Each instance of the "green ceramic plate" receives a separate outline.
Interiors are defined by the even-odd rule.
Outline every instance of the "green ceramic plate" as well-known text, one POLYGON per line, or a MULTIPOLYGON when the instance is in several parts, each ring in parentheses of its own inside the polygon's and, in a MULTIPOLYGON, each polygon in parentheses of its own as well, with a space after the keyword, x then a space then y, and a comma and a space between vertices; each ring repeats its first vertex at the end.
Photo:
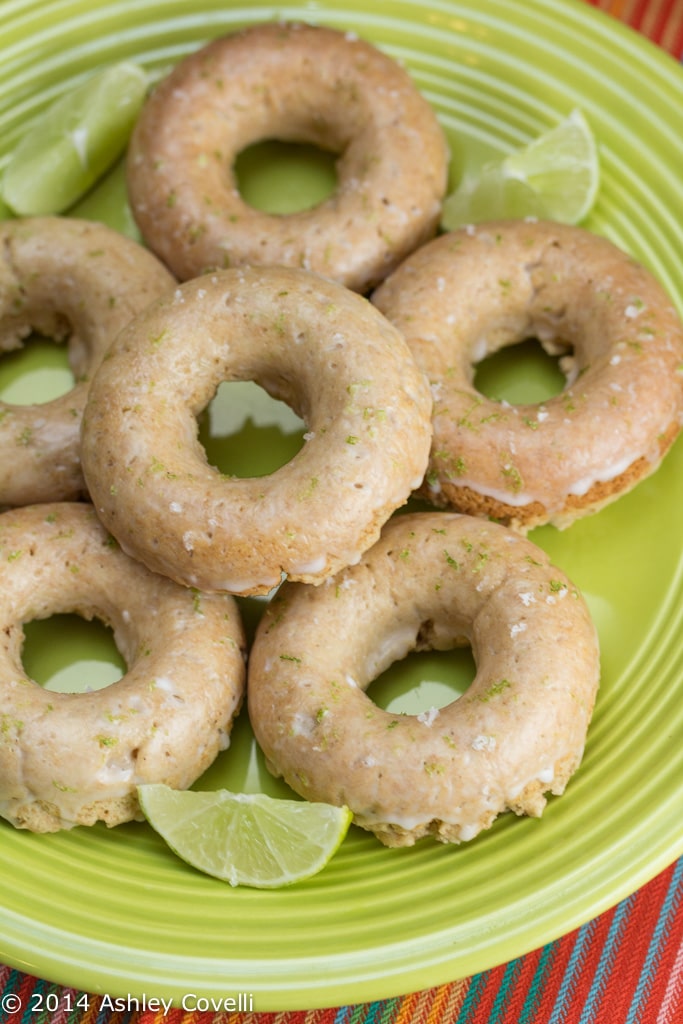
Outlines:
MULTIPOLYGON (((679 442, 656 475, 608 509, 562 533, 544 528, 531 535, 584 590, 597 622, 603 650, 603 681, 583 765, 563 798, 552 802, 541 821, 506 817, 469 845, 451 848, 426 842, 408 850, 388 850, 355 828, 321 875, 283 891, 234 890, 187 868, 144 823, 43 836, 21 833, 0 822, 0 961, 88 991, 173 998, 194 1010, 198 997, 224 999, 247 993, 257 1011, 346 1004, 404 993, 480 971, 544 944, 615 904, 683 852, 683 689, 683 519, 683 446, 679 442)), ((521 144, 580 105, 598 137, 603 174, 600 196, 588 226, 607 235, 650 266, 683 309, 681 192, 683 71, 670 57, 586 4, 565 0, 450 0, 317 0, 306 5, 250 4, 227 0, 4 0, 0 64, 0 160, 41 107, 95 66, 126 56, 159 71, 204 40, 250 21, 283 15, 314 20, 363 34, 406 63, 437 110, 453 148, 453 180, 488 156, 521 144)), ((247 388, 233 403, 216 400, 203 425, 205 445, 239 472, 263 472, 268 448, 284 459, 299 444, 299 424, 247 388)), ((107 633, 68 618, 36 625, 29 633, 25 660, 46 685, 69 685, 69 673, 108 682, 121 669, 107 633)), ((471 659, 439 657, 398 667, 372 689, 378 702, 412 710, 449 699, 471 679, 471 659)), ((269 779, 242 717, 230 748, 201 784, 281 792, 269 779)), ((45 396, 51 380, 60 388, 68 371, 49 343, 35 343, 25 364, 2 361, 1 394, 45 396)), ((130 232, 118 173, 78 209, 130 232)), ((257 204, 280 200, 279 179, 258 155, 245 183, 257 204)), ((510 362, 486 368, 487 388, 514 396, 523 384, 510 362)), ((329 169, 304 156, 300 181, 305 192, 324 188, 329 169)), ((553 387, 553 371, 527 351, 534 387, 553 387)), ((255 602, 243 607, 251 619, 260 610, 255 602)))

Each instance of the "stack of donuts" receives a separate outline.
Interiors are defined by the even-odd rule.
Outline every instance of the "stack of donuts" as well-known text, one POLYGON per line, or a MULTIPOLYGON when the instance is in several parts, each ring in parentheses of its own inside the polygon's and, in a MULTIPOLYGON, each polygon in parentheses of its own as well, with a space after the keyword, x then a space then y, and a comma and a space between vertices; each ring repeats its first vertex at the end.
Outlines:
POLYGON ((580 763, 599 684, 599 641, 585 601, 570 579, 524 534, 545 522, 562 528, 616 499, 657 468, 683 423, 683 328, 667 296, 649 273, 604 238, 552 222, 501 221, 437 235, 447 182, 448 148, 434 113, 399 64, 355 35, 297 23, 265 23, 216 40, 183 60, 149 95, 127 154, 129 197, 144 247, 99 224, 53 216, 0 224, 0 349, 16 348, 33 329, 68 342, 76 384, 67 396, 39 406, 0 405, 0 434, 6 454, 0 479, 0 586, 3 596, 0 666, 0 814, 18 828, 45 831, 141 817, 135 788, 150 781, 188 788, 229 743, 231 726, 246 696, 252 727, 270 768, 304 798, 350 806, 356 822, 388 845, 409 845, 426 834, 454 844, 473 838, 503 811, 540 816, 548 793, 560 794, 580 763), (264 478, 228 478, 208 463, 196 422, 223 381, 252 380, 293 409, 307 425, 303 447, 291 461, 264 478), (128 668, 122 679, 97 692, 52 694, 27 677, 21 661, 24 623, 68 610, 110 625, 128 668), (235 157, 251 143, 268 138, 309 143, 337 154, 337 189, 316 207, 289 215, 268 215, 244 203, 234 173, 235 157), (445 708, 398 716, 378 708, 364 692, 383 670, 413 650, 452 648, 471 645, 477 675, 465 694, 445 708), (474 367, 486 354, 532 336, 562 359, 568 381, 562 393, 536 406, 492 402, 474 388, 474 367), (237 597, 268 598, 249 652, 237 597), (430 504, 424 512, 403 509, 415 494, 430 504))

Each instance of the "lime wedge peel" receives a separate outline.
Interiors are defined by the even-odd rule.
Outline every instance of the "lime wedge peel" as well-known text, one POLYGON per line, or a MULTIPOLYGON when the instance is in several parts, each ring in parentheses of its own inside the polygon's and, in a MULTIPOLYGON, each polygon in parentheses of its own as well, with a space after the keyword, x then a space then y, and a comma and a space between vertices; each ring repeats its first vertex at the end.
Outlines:
POLYGON ((492 219, 532 217, 546 218, 569 224, 577 224, 584 220, 594 205, 599 188, 600 170, 597 145, 591 128, 582 112, 576 108, 565 119, 524 146, 498 160, 488 161, 476 175, 466 180, 444 200, 441 223, 445 231, 492 219))
POLYGON ((175 790, 163 784, 146 784, 138 787, 138 799, 147 821, 162 837, 177 856, 195 868, 232 885, 269 889, 287 886, 315 875, 331 860, 345 837, 352 819, 349 808, 296 800, 278 799, 261 794, 243 794, 222 790, 205 792, 175 790))
POLYGON ((97 72, 63 95, 39 114, 15 148, 5 168, 0 198, 18 216, 27 216, 58 214, 65 211, 84 195, 114 164, 124 151, 150 84, 147 73, 135 62, 123 61, 97 72))

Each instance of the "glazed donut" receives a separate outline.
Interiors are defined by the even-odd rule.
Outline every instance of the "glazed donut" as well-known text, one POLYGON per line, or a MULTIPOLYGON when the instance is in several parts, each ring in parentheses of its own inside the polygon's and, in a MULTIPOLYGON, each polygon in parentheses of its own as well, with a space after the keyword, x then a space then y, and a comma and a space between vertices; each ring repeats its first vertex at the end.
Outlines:
POLYGON ((502 526, 473 517, 435 511, 397 515, 387 524, 380 540, 361 561, 318 589, 285 582, 266 610, 250 652, 247 689, 250 719, 269 768, 304 798, 349 806, 356 822, 389 846, 411 845, 425 834, 455 844, 473 838, 505 810, 540 817, 548 792, 560 794, 580 762, 598 685, 599 655, 596 632, 584 601, 572 584, 536 545, 502 526), (476 677, 464 694, 445 707, 428 709, 417 715, 393 714, 376 706, 364 691, 381 672, 413 650, 447 650, 470 642, 476 665, 476 677))
POLYGON ((373 295, 375 305, 403 332, 416 359, 432 383, 434 439, 423 493, 433 504, 496 519, 523 532, 547 521, 561 528, 615 500, 655 470, 680 431, 683 415, 683 327, 669 299, 652 275, 612 243, 584 229, 548 222, 508 221, 464 229, 437 238, 412 255, 373 295), (512 405, 489 400, 473 386, 473 366, 492 351, 535 336, 549 353, 566 353, 561 363, 567 378, 564 391, 537 405, 512 405))
POLYGON ((83 421, 82 460, 88 487, 100 517, 125 550, 154 570, 201 590, 264 595, 281 582, 282 574, 315 584, 355 560, 376 540, 382 525, 422 481, 431 439, 431 395, 401 335, 366 299, 329 280, 303 270, 273 267, 234 269, 188 281, 135 319, 119 336, 93 380, 83 421), (209 404, 220 382, 251 379, 294 409, 307 425, 304 447, 286 464, 264 478, 227 478, 210 465, 197 438, 197 415, 209 404))
POLYGON ((228 745, 232 720, 243 699, 245 673, 242 626, 234 599, 224 596, 207 596, 150 573, 125 555, 101 526, 87 503, 51 503, 7 511, 0 516, 0 624, 0 815, 17 827, 44 833, 104 821, 109 827, 141 816, 136 795, 137 784, 160 781, 178 789, 187 788, 228 745), (25 623, 69 611, 110 625, 128 670, 122 678, 102 689, 79 693, 50 692, 26 676, 21 660, 25 623))
POLYGON ((132 211, 146 241, 182 281, 214 269, 246 265, 280 264, 313 270, 361 292, 379 282, 401 259, 436 231, 447 180, 448 149, 436 116, 403 67, 371 45, 347 33, 312 25, 267 22, 218 39, 181 61, 148 99, 132 137, 128 159, 128 185, 132 211), (233 167, 237 154, 255 142, 268 139, 311 144, 340 156, 336 164, 338 185, 333 195, 313 208, 286 215, 270 215, 247 205, 241 198, 233 167))
POLYGON ((167 270, 149 251, 101 224, 68 218, 40 217, 0 223, 0 352, 21 348, 25 338, 34 330, 59 342, 68 341, 70 362, 76 382, 71 391, 44 404, 19 405, 0 402, 0 445, 4 454, 0 468, 0 505, 9 506, 79 498, 85 488, 79 461, 79 427, 90 379, 114 336, 135 313, 176 283, 167 270))

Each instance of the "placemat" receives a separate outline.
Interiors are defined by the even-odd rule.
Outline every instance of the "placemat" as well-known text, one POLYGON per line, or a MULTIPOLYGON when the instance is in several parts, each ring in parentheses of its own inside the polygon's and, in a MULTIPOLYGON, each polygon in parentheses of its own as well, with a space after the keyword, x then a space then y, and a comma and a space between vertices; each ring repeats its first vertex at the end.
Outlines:
POLYGON ((683 59, 683 4, 678 0, 587 0, 591 5, 604 10, 646 36, 678 59, 683 59))

